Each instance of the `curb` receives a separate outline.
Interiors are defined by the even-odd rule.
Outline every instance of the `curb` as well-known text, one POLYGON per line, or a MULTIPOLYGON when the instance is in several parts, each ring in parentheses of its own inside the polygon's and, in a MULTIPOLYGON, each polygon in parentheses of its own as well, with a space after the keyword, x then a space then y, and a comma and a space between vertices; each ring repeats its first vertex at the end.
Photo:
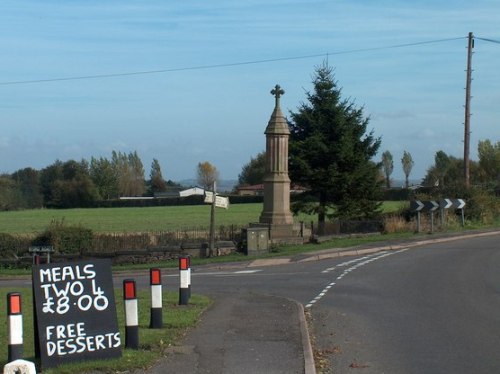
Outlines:
POLYGON ((303 305, 297 301, 291 300, 295 302, 299 310, 299 321, 302 338, 302 342, 304 358, 304 374, 316 374, 315 362, 311 343, 310 338, 308 326, 305 315, 305 311, 303 305))

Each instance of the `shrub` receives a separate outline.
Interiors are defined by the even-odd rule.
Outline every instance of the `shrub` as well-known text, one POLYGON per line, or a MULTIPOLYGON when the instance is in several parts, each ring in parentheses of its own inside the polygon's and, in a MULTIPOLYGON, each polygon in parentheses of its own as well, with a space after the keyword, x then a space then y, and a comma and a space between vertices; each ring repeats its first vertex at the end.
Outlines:
POLYGON ((499 198, 492 194, 479 190, 471 190, 469 199, 467 199, 467 204, 465 208, 465 214, 468 219, 478 221, 484 224, 490 224, 500 217, 500 202, 499 198))
POLYGON ((0 258, 4 259, 15 258, 16 256, 20 256, 24 253, 28 251, 30 244, 30 239, 5 233, 0 233, 0 258))
POLYGON ((392 214, 384 216, 383 222, 384 226, 384 232, 388 234, 410 232, 415 230, 415 223, 409 219, 405 219, 403 215, 392 214))
POLYGON ((47 229, 34 239, 34 245, 46 246, 53 246, 56 253, 63 254, 82 254, 91 249, 93 238, 93 234, 92 230, 81 226, 67 225, 62 221, 53 220, 47 229))

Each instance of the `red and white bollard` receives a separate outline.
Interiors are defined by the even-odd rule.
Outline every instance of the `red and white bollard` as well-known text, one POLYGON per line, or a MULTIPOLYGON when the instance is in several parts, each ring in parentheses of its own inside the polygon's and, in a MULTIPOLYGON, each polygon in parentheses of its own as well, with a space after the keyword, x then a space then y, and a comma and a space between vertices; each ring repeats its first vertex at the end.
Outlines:
POLYGON ((189 257, 185 256, 181 256, 179 259, 180 282, 179 297, 179 305, 188 305, 189 299, 189 284, 190 282, 189 257))
POLYGON ((12 292, 7 295, 8 333, 8 363, 22 358, 23 354, 23 324, 21 294, 17 292, 12 292))
POLYGON ((123 282, 123 293, 124 297, 125 317, 125 348, 138 349, 139 347, 139 334, 138 311, 138 304, 136 290, 136 284, 134 280, 130 279, 125 279, 123 282))
POLYGON ((151 268, 150 271, 151 302, 150 328, 163 328, 162 307, 162 295, 161 270, 157 268, 151 268))

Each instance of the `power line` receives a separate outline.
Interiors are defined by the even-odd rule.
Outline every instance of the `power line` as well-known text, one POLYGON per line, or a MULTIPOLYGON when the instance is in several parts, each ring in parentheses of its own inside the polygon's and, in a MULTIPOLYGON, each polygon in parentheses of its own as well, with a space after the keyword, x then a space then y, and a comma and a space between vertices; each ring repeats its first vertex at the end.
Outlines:
POLYGON ((486 38, 475 37, 475 39, 477 39, 489 42, 500 44, 500 41, 498 40, 497 40, 486 38))
POLYGON ((465 37, 450 38, 393 45, 386 46, 330 52, 318 54, 306 55, 291 57, 285 57, 269 59, 238 62, 209 65, 203 65, 187 67, 171 68, 143 71, 118 73, 78 76, 57 78, 39 79, 34 80, 12 81, 0 82, 0 85, 10 85, 31 84, 79 80, 110 78, 143 75, 166 73, 174 72, 211 69, 249 65, 295 60, 315 58, 332 55, 337 55, 375 51, 408 47, 439 43, 457 40, 467 38, 465 37))

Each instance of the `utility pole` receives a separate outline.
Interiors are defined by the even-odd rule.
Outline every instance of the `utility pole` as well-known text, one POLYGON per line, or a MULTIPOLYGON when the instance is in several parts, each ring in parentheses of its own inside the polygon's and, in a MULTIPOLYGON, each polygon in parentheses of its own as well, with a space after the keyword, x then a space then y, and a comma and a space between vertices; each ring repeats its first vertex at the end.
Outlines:
POLYGON ((209 242, 209 255, 210 257, 214 256, 215 238, 215 218, 216 196, 216 180, 215 182, 214 180, 212 189, 213 197, 211 207, 210 227, 209 242))
POLYGON ((472 70, 471 64, 472 62, 472 52, 474 45, 474 40, 473 33, 469 31, 468 38, 467 68, 466 73, 466 89, 465 110, 464 133, 464 184, 466 188, 470 188, 470 163, 469 159, 470 151, 470 115, 471 117, 470 108, 471 92, 472 70))

